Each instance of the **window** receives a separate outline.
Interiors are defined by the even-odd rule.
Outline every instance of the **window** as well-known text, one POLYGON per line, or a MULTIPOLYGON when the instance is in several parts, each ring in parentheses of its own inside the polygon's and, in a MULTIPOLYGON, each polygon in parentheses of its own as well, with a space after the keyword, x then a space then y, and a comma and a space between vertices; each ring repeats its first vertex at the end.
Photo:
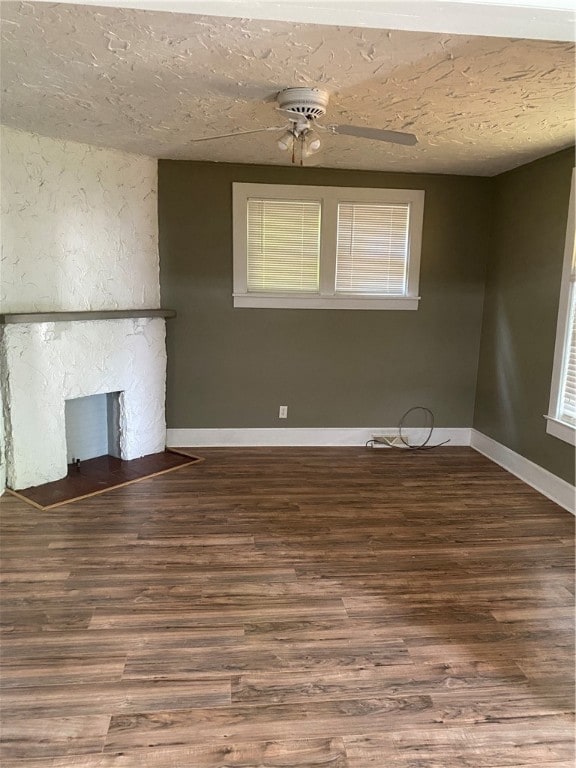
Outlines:
POLYGON ((234 307, 365 309, 417 309, 424 191, 253 184, 233 184, 234 248, 234 307))
POLYGON ((397 205, 339 203, 337 220, 336 285, 336 292, 347 293, 402 296, 406 294, 406 280, 408 260, 409 204, 397 205))
POLYGON ((249 292, 292 291, 317 293, 319 286, 320 224, 321 204, 312 200, 280 200, 252 198, 248 200, 247 215, 247 287, 249 292))
POLYGON ((573 171, 566 238, 565 254, 559 308, 550 404, 547 419, 547 432, 576 446, 576 250, 575 229, 576 207, 575 171, 573 171))

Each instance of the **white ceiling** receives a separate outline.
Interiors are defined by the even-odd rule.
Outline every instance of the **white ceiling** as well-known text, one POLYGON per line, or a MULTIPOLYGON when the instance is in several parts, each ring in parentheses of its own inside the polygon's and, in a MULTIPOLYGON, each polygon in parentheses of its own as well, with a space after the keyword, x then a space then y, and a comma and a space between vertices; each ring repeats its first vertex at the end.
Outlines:
POLYGON ((195 143, 191 138, 283 124, 275 111, 274 97, 279 89, 299 85, 324 87, 332 95, 326 123, 346 123, 414 132, 420 141, 414 148, 340 136, 325 136, 321 152, 306 161, 308 165, 379 170, 493 175, 574 143, 574 45, 570 42, 461 35, 449 33, 336 26, 93 6, 2 2, 2 121, 12 126, 37 133, 166 158, 252 163, 287 164, 291 158, 277 149, 274 134, 266 133, 195 143))

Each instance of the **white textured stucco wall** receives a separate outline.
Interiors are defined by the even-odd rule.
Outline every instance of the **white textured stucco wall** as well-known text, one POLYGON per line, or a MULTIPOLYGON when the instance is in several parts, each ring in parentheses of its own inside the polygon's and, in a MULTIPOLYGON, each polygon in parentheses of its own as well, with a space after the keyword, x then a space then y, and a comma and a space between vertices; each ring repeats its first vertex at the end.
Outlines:
POLYGON ((157 163, 155 159, 68 141, 55 140, 2 127, 0 133, 2 168, 1 198, 2 250, 0 290, 0 309, 4 312, 54 311, 141 308, 158 308, 160 299, 159 281, 157 197, 157 163))
MULTIPOLYGON (((1 132, 2 170, 1 216, 3 248, 0 275, 0 310, 4 313, 85 310, 158 308, 160 303, 158 245, 157 194, 157 161, 151 158, 23 133, 2 127, 1 132)), ((114 320, 6 325, 0 337, 0 388, 4 403, 5 461, 8 486, 17 489, 49 482, 67 475, 64 408, 65 399, 120 390, 120 445, 122 458, 130 459, 165 449, 165 418, 164 413, 166 369, 165 322, 161 319, 114 320)))
POLYGON ((4 368, 4 364, 2 355, 3 347, 3 329, 0 327, 0 495, 4 492, 6 485, 6 459, 5 436, 4 413, 4 393, 1 379, 4 368))

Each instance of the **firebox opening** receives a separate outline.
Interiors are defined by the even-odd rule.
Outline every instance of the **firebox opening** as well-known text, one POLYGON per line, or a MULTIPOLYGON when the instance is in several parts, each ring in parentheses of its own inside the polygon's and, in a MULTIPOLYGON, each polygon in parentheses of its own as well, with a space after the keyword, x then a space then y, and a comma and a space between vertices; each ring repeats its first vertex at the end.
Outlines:
POLYGON ((108 455, 120 458, 120 433, 119 428, 120 392, 106 393, 71 399, 65 401, 65 421, 68 464, 108 455))

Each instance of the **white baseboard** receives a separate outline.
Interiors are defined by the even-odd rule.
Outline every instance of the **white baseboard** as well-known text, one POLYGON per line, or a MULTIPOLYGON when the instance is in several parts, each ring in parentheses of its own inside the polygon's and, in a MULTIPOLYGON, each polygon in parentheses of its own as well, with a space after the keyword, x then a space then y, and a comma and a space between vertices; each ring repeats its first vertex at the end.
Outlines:
MULTIPOLYGON (((211 429, 167 429, 167 446, 172 447, 216 447, 265 446, 363 446, 376 434, 397 434, 397 428, 374 427, 376 428, 233 428, 211 429)), ((434 445, 450 439, 449 445, 462 446, 470 446, 470 428, 435 428, 430 443, 434 445)), ((409 440, 415 442, 422 441, 423 430, 415 428, 402 430, 409 440)))
POLYGON ((476 450, 502 467, 547 497, 573 514, 576 514, 576 488, 569 483, 477 430, 472 429, 470 445, 476 450))

